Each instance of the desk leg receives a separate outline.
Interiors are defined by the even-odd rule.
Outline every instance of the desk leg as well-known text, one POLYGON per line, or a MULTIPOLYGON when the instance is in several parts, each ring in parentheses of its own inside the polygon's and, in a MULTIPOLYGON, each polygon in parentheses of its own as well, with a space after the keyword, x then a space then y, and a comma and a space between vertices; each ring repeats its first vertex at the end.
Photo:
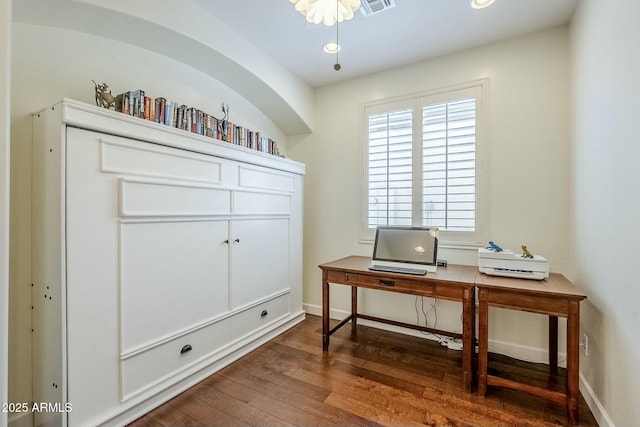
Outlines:
POLYGON ((328 274, 326 270, 323 270, 322 285, 322 321, 323 351, 326 352, 328 351, 330 335, 329 321, 330 305, 330 291, 328 279, 328 274))
POLYGON ((549 342, 549 368, 552 375, 558 375, 558 317, 556 316, 549 315, 549 332, 548 336, 549 342))
POLYGON ((569 301, 569 306, 567 322, 567 364, 566 379, 567 401, 567 411, 570 424, 575 425, 579 424, 579 329, 579 320, 580 316, 579 305, 579 301, 569 301))
POLYGON ((479 323, 478 342, 479 346, 478 363, 478 394, 485 397, 487 385, 488 348, 488 306, 487 291, 483 289, 478 290, 479 304, 479 323))
POLYGON ((352 286, 351 289, 351 312, 352 320, 351 318, 352 324, 352 333, 356 333, 358 307, 357 298, 358 289, 356 286, 352 286))
POLYGON ((475 293, 473 289, 468 289, 464 291, 462 319, 463 329, 462 368, 463 366, 463 387, 466 392, 471 393, 471 387, 473 375, 472 362, 473 364, 474 346, 475 322, 475 293))

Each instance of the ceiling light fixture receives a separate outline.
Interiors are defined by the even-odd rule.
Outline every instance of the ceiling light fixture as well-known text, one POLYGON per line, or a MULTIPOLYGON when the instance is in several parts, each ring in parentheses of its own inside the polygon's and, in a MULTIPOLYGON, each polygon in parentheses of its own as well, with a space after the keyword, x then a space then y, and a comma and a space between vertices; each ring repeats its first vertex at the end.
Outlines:
POLYGON ((329 27, 339 22, 352 19, 356 10, 360 7, 360 0, 290 0, 291 3, 295 4, 295 9, 305 16, 308 22, 316 24, 323 23, 329 27))
POLYGON ((338 52, 342 48, 335 42, 327 42, 323 47, 323 51, 329 54, 333 54, 338 52))
POLYGON ((482 9, 487 7, 494 3, 495 0, 472 0, 471 3, 471 7, 475 9, 482 9))

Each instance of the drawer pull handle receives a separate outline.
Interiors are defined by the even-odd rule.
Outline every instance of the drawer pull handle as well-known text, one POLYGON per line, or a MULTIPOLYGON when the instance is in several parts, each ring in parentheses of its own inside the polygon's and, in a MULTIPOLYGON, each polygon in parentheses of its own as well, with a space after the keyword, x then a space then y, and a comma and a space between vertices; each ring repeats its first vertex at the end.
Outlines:
POLYGON ((268 315, 268 311, 266 309, 262 311, 260 316, 262 317, 260 318, 263 318, 267 316, 268 315))
POLYGON ((380 280, 379 284, 382 286, 393 286, 395 285, 394 281, 390 280, 380 280))
POLYGON ((189 344, 187 344, 183 346, 180 352, 180 354, 184 354, 192 350, 192 346, 189 344))

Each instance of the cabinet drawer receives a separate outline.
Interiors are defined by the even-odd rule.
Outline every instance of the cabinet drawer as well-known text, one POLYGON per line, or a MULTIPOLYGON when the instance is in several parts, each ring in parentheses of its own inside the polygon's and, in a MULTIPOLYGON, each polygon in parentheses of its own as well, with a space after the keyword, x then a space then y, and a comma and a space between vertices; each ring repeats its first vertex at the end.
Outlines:
POLYGON ((295 176, 292 174, 267 168, 242 164, 237 165, 237 166, 237 183, 238 187, 242 188, 263 189, 273 191, 295 192, 295 176))
POLYGON ((240 191, 233 191, 233 212, 239 214, 276 214, 289 215, 292 211, 290 195, 276 194, 240 191))
POLYGON ((123 356, 121 360, 121 397, 123 401, 159 383, 169 380, 173 383, 178 380, 178 375, 191 366, 211 355, 231 341, 230 324, 230 319, 227 318, 169 341, 137 352, 131 356, 123 356))
POLYGON ((288 293, 264 302, 240 312, 232 317, 232 336, 234 340, 244 337, 246 335, 256 331, 290 313, 289 298, 289 293, 288 293))
POLYGON ((174 182, 164 182, 124 179, 119 179, 120 207, 120 217, 142 217, 175 216, 182 217, 229 214, 231 210, 230 202, 231 198, 229 191, 209 186, 174 182))
POLYGON ((413 281, 402 278, 396 279, 392 277, 382 277, 362 275, 352 274, 347 274, 346 281, 346 285, 355 285, 361 287, 376 289, 383 289, 398 292, 424 296, 434 295, 434 286, 433 284, 420 281, 413 281))

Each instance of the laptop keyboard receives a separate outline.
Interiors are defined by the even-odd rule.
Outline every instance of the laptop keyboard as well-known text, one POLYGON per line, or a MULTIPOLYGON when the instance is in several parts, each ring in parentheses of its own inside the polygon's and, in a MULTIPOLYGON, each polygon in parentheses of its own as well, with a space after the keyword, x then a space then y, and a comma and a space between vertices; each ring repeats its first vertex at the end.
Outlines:
POLYGON ((392 272, 397 273, 403 273, 417 275, 425 275, 428 270, 424 269, 409 267, 391 266, 378 265, 374 264, 369 267, 369 270, 378 271, 392 272))

